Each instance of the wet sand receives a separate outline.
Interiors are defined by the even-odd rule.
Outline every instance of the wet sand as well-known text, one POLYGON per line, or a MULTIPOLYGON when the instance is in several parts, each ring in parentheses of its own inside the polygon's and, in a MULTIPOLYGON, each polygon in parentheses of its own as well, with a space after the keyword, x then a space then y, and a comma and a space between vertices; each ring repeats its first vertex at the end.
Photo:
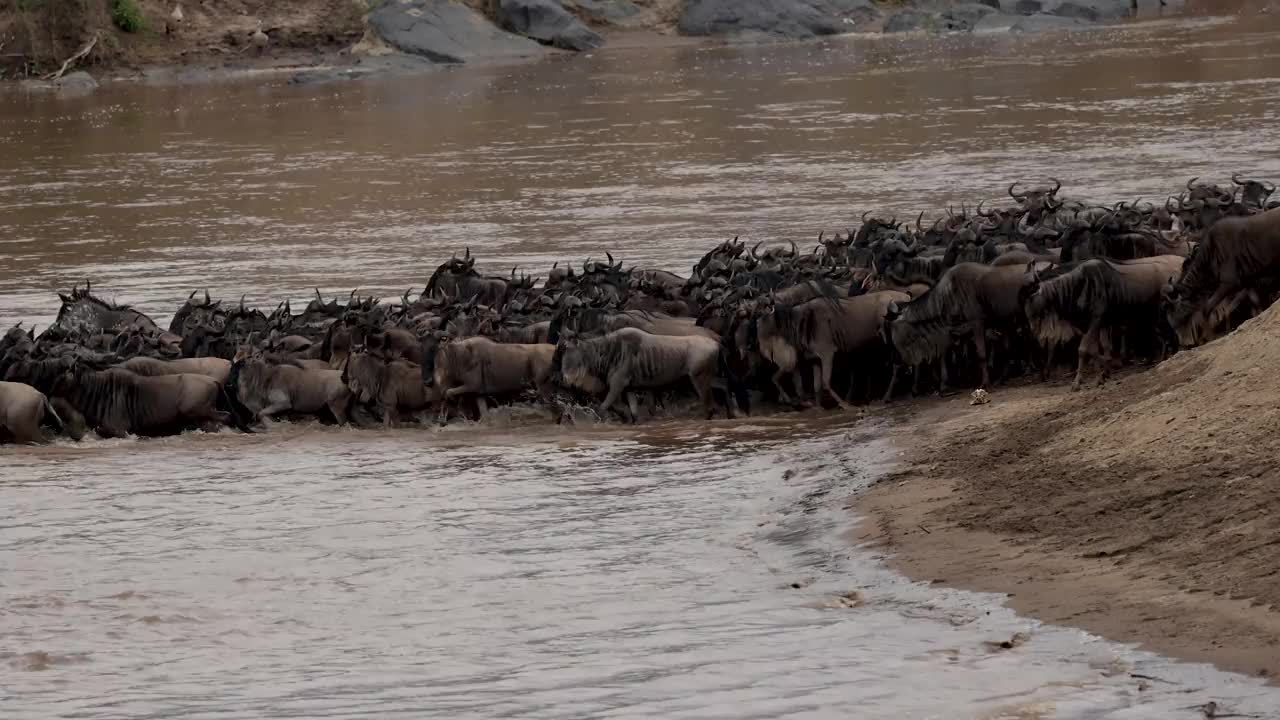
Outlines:
POLYGON ((1280 350, 1280 312, 1274 309, 1232 336, 1143 372, 1134 371, 1106 386, 1072 394, 1067 383, 996 388, 988 405, 971 406, 968 394, 893 410, 899 467, 854 502, 855 512, 866 517, 855 532, 856 540, 889 550, 893 567, 916 579, 966 589, 1007 594, 1009 608, 1044 621, 1068 625, 1180 659, 1211 663, 1223 669, 1275 679, 1280 671, 1280 585, 1274 551, 1280 537, 1280 501, 1274 490, 1280 471, 1275 464, 1278 384, 1262 371, 1280 350))

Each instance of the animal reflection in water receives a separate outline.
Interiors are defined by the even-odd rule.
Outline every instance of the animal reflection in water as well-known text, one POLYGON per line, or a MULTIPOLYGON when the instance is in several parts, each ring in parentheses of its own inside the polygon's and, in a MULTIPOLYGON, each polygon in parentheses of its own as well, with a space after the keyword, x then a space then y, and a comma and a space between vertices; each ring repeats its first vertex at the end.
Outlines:
POLYGON ((271 313, 192 292, 165 330, 137 309, 103 300, 88 284, 63 296, 59 315, 42 333, 14 326, 0 341, 0 440, 36 443, 50 434, 158 435, 231 426, 250 432, 268 419, 307 416, 359 426, 483 416, 495 405, 527 400, 562 418, 569 403, 593 405, 601 416, 637 421, 665 398, 693 398, 706 418, 749 413, 752 398, 772 408, 891 400, 902 392, 945 391, 962 384, 986 389, 1012 375, 1036 372, 1048 380, 1063 352, 1075 352, 1075 389, 1095 363, 1102 383, 1117 361, 1153 361, 1221 334, 1270 305, 1280 287, 1280 216, 1273 183, 1236 176, 1227 184, 1190 180, 1163 204, 1123 201, 1104 206, 1061 196, 1061 183, 1009 185, 1004 207, 949 208, 929 225, 864 213, 858 230, 819 238, 812 250, 728 240, 707 251, 686 275, 589 258, 578 267, 556 263, 545 277, 482 275, 469 249, 438 266, 416 299, 408 291, 391 303, 353 291, 345 301, 315 296, 299 314, 284 300, 271 313))

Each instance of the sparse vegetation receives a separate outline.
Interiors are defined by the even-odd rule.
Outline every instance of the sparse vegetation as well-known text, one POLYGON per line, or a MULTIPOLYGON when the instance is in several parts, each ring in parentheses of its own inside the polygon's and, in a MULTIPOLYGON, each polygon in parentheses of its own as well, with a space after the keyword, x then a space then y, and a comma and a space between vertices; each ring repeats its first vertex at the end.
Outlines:
POLYGON ((137 33, 144 29, 145 24, 141 9, 135 0, 113 0, 111 15, 113 24, 122 31, 130 33, 137 33))

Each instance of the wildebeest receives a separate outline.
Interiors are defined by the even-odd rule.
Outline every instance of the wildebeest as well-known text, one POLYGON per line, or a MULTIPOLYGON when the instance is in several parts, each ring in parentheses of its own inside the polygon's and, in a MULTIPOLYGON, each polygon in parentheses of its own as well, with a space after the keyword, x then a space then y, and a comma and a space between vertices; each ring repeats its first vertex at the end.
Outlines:
POLYGON ((440 344, 429 361, 433 370, 434 387, 441 404, 441 416, 446 412, 448 401, 461 396, 475 395, 482 417, 488 409, 483 396, 512 393, 531 387, 535 388, 544 399, 550 399, 551 362, 557 346, 546 344, 499 343, 483 337, 473 337, 440 344))
POLYGON ((227 360, 212 357, 165 360, 143 357, 135 357, 120 363, 122 367, 142 376, 148 377, 187 374, 203 375, 214 379, 224 385, 230 376, 232 363, 227 360))
MULTIPOLYGON (((906 303, 900 303, 888 308, 887 336, 900 363, 919 369, 923 364, 942 360, 956 338, 968 335, 972 336, 981 373, 982 387, 990 387, 990 372, 987 349, 987 330, 1002 329, 1008 335, 1016 337, 1022 315, 1020 292, 1026 280, 1025 268, 1014 265, 995 267, 973 263, 960 263, 948 270, 932 290, 906 303)), ((941 369, 943 391, 948 380, 944 362, 941 369)))
MULTIPOLYGON (((755 348, 777 368, 772 380, 784 402, 790 399, 781 383, 782 376, 790 372, 795 379, 801 364, 806 360, 814 362, 813 383, 816 399, 820 402, 824 392, 842 408, 848 408, 848 403, 836 393, 831 382, 837 353, 854 353, 882 342, 881 328, 890 303, 910 301, 910 295, 895 291, 882 291, 849 298, 835 299, 817 298, 794 306, 777 302, 769 303, 753 322, 748 346, 755 348)), ((795 388, 798 394, 803 389, 798 379, 795 388)))
POLYGON ((45 395, 31 386, 21 383, 0 381, 0 442, 9 442, 27 444, 40 442, 44 438, 40 428, 48 425, 56 432, 60 433, 64 431, 62 420, 45 395))
POLYGON ((232 423, 232 416, 217 409, 218 397, 223 390, 218 382, 206 376, 189 374, 152 377, 142 377, 120 367, 99 371, 78 367, 63 374, 54 382, 48 394, 63 398, 82 414, 88 427, 107 438, 130 435, 159 436, 176 434, 189 429, 217 429, 232 423))
POLYGON ((307 369, 288 360, 275 361, 266 356, 252 357, 243 351, 237 355, 233 364, 228 384, 241 404, 260 420, 284 414, 319 414, 327 409, 338 424, 346 424, 352 396, 350 391, 342 380, 342 371, 329 369, 307 369))
POLYGON ((412 413, 427 410, 435 400, 435 394, 423 381, 421 366, 402 360, 388 361, 363 351, 357 351, 350 354, 342 368, 341 379, 347 386, 356 400, 362 403, 376 403, 380 410, 386 427, 394 427, 398 424, 401 413, 412 413))
POLYGON ((481 277, 474 269, 475 260, 468 247, 464 259, 459 259, 455 256, 448 261, 440 265, 428 281, 424 295, 433 295, 438 292, 448 299, 463 302, 470 300, 475 300, 484 305, 500 305, 507 295, 508 283, 505 279, 481 277))
POLYGON ((1181 277, 1169 293, 1168 319, 1183 346, 1190 347, 1198 344, 1200 335, 1226 318, 1221 306, 1243 291, 1259 286, 1273 286, 1280 273, 1280 209, 1273 209, 1252 216, 1223 218, 1209 228, 1204 239, 1183 265, 1181 277))
MULTIPOLYGON (((552 371, 560 384, 594 394, 604 393, 605 397, 598 407, 603 416, 611 407, 634 422, 638 416, 638 409, 634 396, 628 396, 628 406, 620 402, 629 390, 666 388, 688 377, 691 382, 708 419, 714 415, 712 386, 723 363, 720 342, 702 336, 658 336, 629 326, 595 338, 563 338, 554 350, 552 371)), ((745 407, 744 393, 735 387, 734 393, 745 407)), ((726 404, 726 413, 732 415, 731 404, 726 404)))
POLYGON ((1110 350, 1111 341, 1103 332, 1117 328, 1147 328, 1159 332, 1161 298, 1169 278, 1176 276, 1184 259, 1178 256, 1160 256, 1121 262, 1093 259, 1079 263, 1070 271, 1042 283, 1026 304, 1028 316, 1039 316, 1048 311, 1055 312, 1061 320, 1075 325, 1081 332, 1079 356, 1073 390, 1080 389, 1087 364, 1096 357, 1102 366, 1098 384, 1103 383, 1109 374, 1110 350), (1087 325, 1081 329, 1078 323, 1087 319, 1087 325))
POLYGON ((163 344, 176 350, 181 338, 176 335, 162 331, 150 317, 127 305, 120 305, 106 301, 93 295, 90 291, 90 287, 87 282, 84 289, 73 288, 69 295, 58 294, 62 303, 55 321, 43 334, 60 333, 66 336, 87 338, 103 334, 115 335, 131 329, 135 329, 160 339, 163 344))

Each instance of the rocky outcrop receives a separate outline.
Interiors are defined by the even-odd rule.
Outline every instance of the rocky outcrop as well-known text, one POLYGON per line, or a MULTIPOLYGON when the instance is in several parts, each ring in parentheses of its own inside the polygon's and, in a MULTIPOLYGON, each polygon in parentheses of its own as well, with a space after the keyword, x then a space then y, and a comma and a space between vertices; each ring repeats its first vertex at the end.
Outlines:
POLYGON ((1089 26, 1088 22, 1078 18, 1053 15, 1041 13, 1020 18, 1011 26, 1010 31, 1017 33, 1028 33, 1052 31, 1073 30, 1089 26))
POLYGON ((22 81, 21 88, 31 92, 43 92, 54 93, 62 97, 80 96, 91 93, 99 87, 99 83, 88 73, 83 71, 70 72, 55 80, 43 80, 31 79, 22 81))
POLYGON ((869 0, 687 0, 678 24, 679 31, 686 35, 715 35, 764 34, 786 38, 800 39, 851 31, 879 16, 879 9, 869 0))
POLYGON ((571 11, 593 23, 622 25, 634 19, 643 12, 641 7, 630 0, 564 0, 562 4, 571 11))
POLYGON ((603 44, 603 38, 587 27, 555 0, 496 0, 492 6, 495 19, 501 27, 512 32, 532 39, 543 44, 563 49, 579 51, 597 48, 603 44))
POLYGON ((452 0, 384 0, 368 13, 368 28, 394 50, 424 57, 436 63, 460 63, 533 56, 547 52, 546 48, 533 40, 500 30, 485 17, 464 5, 452 0))

